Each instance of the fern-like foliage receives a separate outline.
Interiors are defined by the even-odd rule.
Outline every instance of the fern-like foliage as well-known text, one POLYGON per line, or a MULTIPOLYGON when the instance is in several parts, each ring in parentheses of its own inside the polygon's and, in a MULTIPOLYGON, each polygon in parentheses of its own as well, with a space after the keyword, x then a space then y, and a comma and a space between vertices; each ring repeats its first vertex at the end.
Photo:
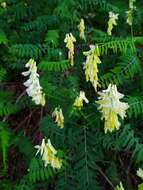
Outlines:
POLYGON ((33 58, 37 59, 42 56, 42 55, 45 51, 44 47, 43 49, 42 47, 39 43, 39 45, 29 44, 15 44, 17 45, 12 45, 14 46, 10 47, 10 53, 17 56, 17 57, 24 58, 29 58, 33 57, 33 58))
POLYGON ((58 23, 58 20, 56 16, 54 15, 42 15, 44 16, 40 16, 33 21, 30 22, 23 25, 22 28, 23 30, 28 31, 36 30, 41 31, 46 31, 48 26, 55 25, 55 27, 58 23))
POLYGON ((47 60, 42 60, 39 64, 38 66, 40 67, 38 68, 44 71, 63 71, 71 67, 69 61, 68 60, 64 60, 53 62, 51 60, 51 62, 47 60))
POLYGON ((138 97, 128 96, 127 99, 128 102, 130 107, 129 108, 127 113, 128 113, 129 118, 131 118, 133 116, 136 118, 143 113, 143 98, 142 97, 138 97))
POLYGON ((97 44, 99 45, 99 48, 101 55, 107 55, 108 51, 112 49, 113 53, 115 53, 115 54, 119 52, 126 53, 129 48, 132 51, 130 52, 135 52, 135 47, 133 41, 130 39, 120 39, 118 40, 113 40, 108 42, 102 43, 97 44))
POLYGON ((90 1, 84 0, 80 0, 81 5, 82 9, 84 8, 85 10, 89 10, 89 9, 93 11, 94 10, 96 10, 97 6, 102 7, 102 9, 106 10, 104 11, 109 11, 111 10, 115 12, 119 12, 120 11, 118 7, 112 4, 105 0, 88 0, 90 1))
POLYGON ((115 83, 117 85, 122 85, 125 81, 133 78, 135 74, 139 73, 141 70, 140 62, 138 58, 134 55, 129 55, 127 54, 121 58, 121 62, 116 66, 107 73, 100 77, 100 80, 101 84, 104 88, 108 86, 111 83, 115 83))
POLYGON ((6 91, 4 92, 5 91, 0 91, 0 115, 1 117, 10 115, 11 114, 16 113, 18 111, 18 107, 13 101, 12 94, 6 91))
POLYGON ((52 176, 53 178, 54 172, 52 169, 53 168, 48 167, 44 167, 42 160, 34 158, 31 161, 29 169, 28 178, 28 179, 30 182, 31 183, 35 183, 37 181, 42 181, 40 180, 45 181, 46 179, 46 181, 50 179, 52 176))

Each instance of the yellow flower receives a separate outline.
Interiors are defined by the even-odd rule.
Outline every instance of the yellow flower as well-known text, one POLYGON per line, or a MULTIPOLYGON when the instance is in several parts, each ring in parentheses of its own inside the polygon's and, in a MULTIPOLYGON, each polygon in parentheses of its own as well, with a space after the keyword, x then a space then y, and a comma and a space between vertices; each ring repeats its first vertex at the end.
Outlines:
POLYGON ((22 72, 22 75, 25 76, 29 76, 29 78, 25 83, 24 81, 24 86, 28 87, 27 88, 26 91, 29 96, 33 98, 31 99, 36 103, 34 104, 40 105, 40 103, 43 107, 45 104, 45 95, 42 90, 42 87, 40 86, 39 77, 39 73, 38 75, 37 70, 36 61, 35 63, 34 59, 30 59, 26 65, 24 66, 27 68, 29 68, 29 70, 25 72, 22 72))
POLYGON ((121 181, 119 185, 116 185, 118 186, 114 189, 117 190, 124 190, 124 188, 121 181))
POLYGON ((86 60, 85 64, 84 65, 86 79, 87 83, 89 80, 92 84, 95 90, 97 91, 97 85, 99 85, 98 78, 98 64, 102 63, 101 62, 100 58, 99 57, 100 55, 98 46, 94 47, 96 46, 92 45, 90 47, 91 49, 87 52, 82 53, 87 57, 86 60))
POLYGON ((35 148, 38 149, 36 154, 36 156, 39 152, 41 156, 43 161, 44 161, 44 166, 47 167, 47 165, 51 165, 51 167, 58 169, 60 169, 62 166, 62 161, 61 159, 57 157, 57 151, 53 146, 51 143, 50 139, 49 138, 47 143, 45 143, 45 138, 44 140, 43 138, 42 143, 41 145, 36 145, 35 148))
POLYGON ((78 108, 84 107, 83 106, 83 101, 86 101, 84 102, 89 103, 88 99, 86 98, 85 93, 84 91, 80 91, 80 92, 79 96, 75 99, 75 101, 73 105, 78 108))
POLYGON ((120 126, 120 121, 119 123, 118 116, 120 116, 123 120, 126 115, 126 111, 129 107, 130 106, 126 103, 120 101, 124 96, 124 95, 118 92, 117 89, 116 85, 112 85, 110 84, 106 90, 102 90, 104 91, 97 93, 100 95, 98 99, 100 100, 96 101, 99 105, 98 109, 99 109, 102 114, 102 118, 100 119, 104 119, 105 123, 104 122, 104 127, 105 133, 115 131, 113 130, 118 130, 120 126))
POLYGON ((140 167, 137 171, 137 176, 141 178, 142 180, 143 178, 143 171, 140 167))
POLYGON ((74 36, 70 33, 68 34, 66 34, 66 36, 64 40, 65 44, 66 42, 66 47, 68 48, 69 52, 68 53, 68 57, 72 66, 74 65, 74 42, 76 42, 76 40, 74 36))
POLYGON ((60 128, 64 128, 64 117, 62 111, 62 109, 60 108, 55 108, 54 112, 52 113, 52 117, 56 118, 55 119, 55 121, 60 128))
POLYGON ((80 25, 79 23, 78 27, 80 34, 80 38, 84 40, 85 40, 85 27, 84 20, 82 18, 80 21, 80 25))
POLYGON ((118 15, 120 14, 116 14, 112 12, 109 12, 109 16, 108 27, 107 31, 108 35, 112 35, 113 25, 117 25, 116 19, 117 21, 118 19, 118 15))

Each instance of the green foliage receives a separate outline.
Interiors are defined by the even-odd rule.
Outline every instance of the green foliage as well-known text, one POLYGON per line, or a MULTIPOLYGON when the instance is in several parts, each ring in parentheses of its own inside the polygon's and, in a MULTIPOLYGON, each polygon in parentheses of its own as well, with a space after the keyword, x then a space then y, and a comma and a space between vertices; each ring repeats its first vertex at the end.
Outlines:
POLYGON ((7 169, 7 165, 8 167, 7 163, 8 155, 8 151, 10 143, 9 140, 10 142, 10 132, 7 127, 7 123, 3 122, 0 122, 0 148, 2 156, 3 164, 3 171, 4 173, 7 169))

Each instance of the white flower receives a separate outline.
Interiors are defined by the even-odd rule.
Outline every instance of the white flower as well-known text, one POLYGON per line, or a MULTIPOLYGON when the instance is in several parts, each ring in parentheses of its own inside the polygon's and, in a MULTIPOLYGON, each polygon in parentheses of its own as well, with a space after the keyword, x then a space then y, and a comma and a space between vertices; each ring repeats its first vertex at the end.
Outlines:
POLYGON ((104 128, 106 134, 108 130, 110 132, 111 132, 115 130, 115 129, 118 130, 120 126, 120 121, 119 123, 118 116, 120 116, 123 120, 126 115, 126 111, 129 107, 130 106, 126 103, 120 101, 120 99, 124 97, 124 95, 118 92, 117 89, 116 85, 112 85, 110 84, 106 90, 102 90, 104 91, 98 93, 99 95, 99 96, 97 103, 99 104, 98 110, 99 109, 102 114, 102 119, 106 120, 105 121, 104 128))
POLYGON ((42 91, 42 87, 40 86, 39 79, 39 74, 37 73, 37 69, 36 62, 32 59, 31 58, 25 66, 27 68, 29 68, 29 70, 25 72, 22 72, 22 75, 25 76, 29 76, 29 78, 26 82, 22 83, 27 87, 26 91, 29 96, 33 98, 32 99, 37 105, 41 104, 43 107, 45 104, 45 95, 42 91))

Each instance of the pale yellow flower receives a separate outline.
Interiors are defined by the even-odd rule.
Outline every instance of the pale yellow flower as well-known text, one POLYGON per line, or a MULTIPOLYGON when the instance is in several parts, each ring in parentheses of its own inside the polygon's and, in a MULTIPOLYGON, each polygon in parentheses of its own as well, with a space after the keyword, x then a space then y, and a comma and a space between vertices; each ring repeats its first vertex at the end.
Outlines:
POLYGON ((50 139, 49 138, 47 143, 45 143, 45 138, 44 140, 43 138, 42 143, 41 145, 36 145, 35 148, 38 149, 36 154, 36 156, 39 152, 41 156, 44 163, 44 166, 47 167, 47 165, 51 165, 51 167, 58 169, 60 169, 62 166, 62 161, 61 159, 57 157, 57 151, 53 146, 51 143, 50 139))
POLYGON ((70 61, 70 63, 73 67, 74 63, 74 42, 76 42, 76 40, 74 36, 70 33, 68 34, 66 34, 66 36, 64 40, 65 44, 66 42, 66 47, 68 48, 69 52, 68 53, 68 57, 70 61))
POLYGON ((125 21, 131 26, 132 26, 133 20, 133 11, 135 8, 134 3, 137 1, 135 0, 129 0, 129 9, 130 10, 126 11, 127 16, 127 20, 125 21))
POLYGON ((55 119, 55 121, 60 128, 64 128, 64 118, 63 113, 61 108, 55 108, 54 112, 52 113, 52 117, 56 118, 55 119))
POLYGON ((118 20, 118 15, 120 14, 116 14, 112 12, 109 12, 109 16, 108 27, 107 31, 108 35, 112 35, 113 26, 115 25, 116 27, 117 23, 116 20, 118 20))
POLYGON ((97 90, 97 85, 99 85, 98 78, 98 64, 102 63, 101 62, 100 58, 99 57, 100 55, 98 46, 94 47, 96 46, 92 45, 90 47, 91 49, 87 52, 82 53, 87 57, 86 60, 85 64, 84 65, 86 79, 87 83, 89 80, 92 84, 96 92, 97 90))
POLYGON ((120 116, 123 120, 125 116, 126 118, 126 111, 129 107, 130 106, 126 103, 120 101, 124 96, 124 95, 118 92, 117 89, 116 85, 112 85, 110 84, 106 90, 102 90, 104 91, 98 93, 99 95, 98 101, 96 101, 99 105, 98 109, 99 109, 102 115, 102 118, 100 119, 104 119, 104 127, 105 133, 115 131, 113 130, 118 130, 120 126, 120 121, 119 123, 118 116, 120 116))
POLYGON ((137 176, 141 178, 143 181, 143 171, 140 167, 137 171, 137 176))
POLYGON ((7 3, 6 2, 2 2, 1 5, 1 7, 6 8, 7 7, 7 3))
POLYGON ((36 103, 34 104, 40 105, 40 103, 43 107, 45 104, 45 95, 42 90, 42 87, 40 86, 39 77, 39 73, 38 75, 37 70, 36 61, 35 63, 34 59, 30 59, 26 65, 24 66, 27 68, 29 68, 29 70, 25 72, 22 72, 22 75, 25 76, 29 76, 29 78, 25 83, 24 81, 24 86, 28 87, 27 88, 26 91, 29 96, 33 98, 31 99, 36 103))
POLYGON ((135 7, 134 6, 134 2, 135 4, 136 0, 129 0, 129 9, 134 9, 135 7))
POLYGON ((84 19, 81 19, 79 24, 78 27, 80 34, 80 38, 84 40, 85 40, 85 28, 84 19))
POLYGON ((86 98, 85 93, 84 91, 80 91, 80 92, 79 96, 75 99, 75 101, 73 105, 74 106, 78 108, 84 107, 83 106, 83 100, 85 103, 89 103, 88 99, 86 98))

